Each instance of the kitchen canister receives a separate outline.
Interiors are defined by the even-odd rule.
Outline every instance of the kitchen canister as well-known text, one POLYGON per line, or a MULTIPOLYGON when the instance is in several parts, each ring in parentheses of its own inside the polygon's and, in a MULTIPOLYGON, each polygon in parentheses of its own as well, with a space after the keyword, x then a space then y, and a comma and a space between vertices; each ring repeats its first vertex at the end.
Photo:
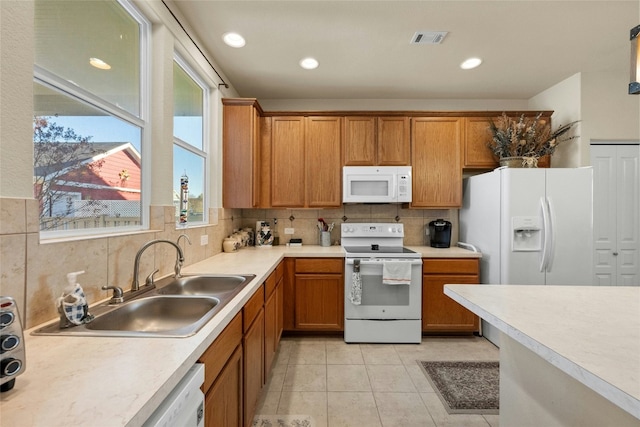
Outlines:
POLYGON ((228 237, 223 240, 223 251, 228 253, 237 251, 237 242, 236 238, 228 237))
POLYGON ((331 246, 331 233, 328 231, 321 231, 320 234, 320 246, 326 247, 331 246))
POLYGON ((274 237, 268 222, 262 222, 262 225, 260 231, 256 233, 256 247, 270 247, 273 245, 273 241, 274 237))

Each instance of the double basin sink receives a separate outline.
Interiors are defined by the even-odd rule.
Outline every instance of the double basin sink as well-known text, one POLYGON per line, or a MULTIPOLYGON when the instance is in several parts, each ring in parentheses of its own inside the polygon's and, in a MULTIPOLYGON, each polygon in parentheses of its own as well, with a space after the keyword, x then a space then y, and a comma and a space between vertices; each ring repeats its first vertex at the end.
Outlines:
POLYGON ((89 310, 96 317, 88 323, 67 328, 61 328, 58 322, 47 325, 34 331, 34 335, 104 336, 131 337, 185 337, 193 335, 210 320, 253 279, 256 275, 197 275, 175 278, 171 277, 159 280, 154 287, 149 286, 148 292, 141 292, 140 296, 119 304, 104 303, 89 310))

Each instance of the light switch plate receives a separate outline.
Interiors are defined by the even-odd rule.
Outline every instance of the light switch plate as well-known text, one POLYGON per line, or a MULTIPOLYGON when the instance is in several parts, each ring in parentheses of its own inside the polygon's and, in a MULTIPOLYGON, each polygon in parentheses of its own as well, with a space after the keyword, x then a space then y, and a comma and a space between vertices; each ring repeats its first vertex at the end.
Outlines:
POLYGON ((284 234, 287 235, 293 235, 294 233, 294 228, 285 228, 284 230, 284 234))
POLYGON ((203 246, 208 244, 208 235, 202 235, 200 239, 200 245, 203 246))

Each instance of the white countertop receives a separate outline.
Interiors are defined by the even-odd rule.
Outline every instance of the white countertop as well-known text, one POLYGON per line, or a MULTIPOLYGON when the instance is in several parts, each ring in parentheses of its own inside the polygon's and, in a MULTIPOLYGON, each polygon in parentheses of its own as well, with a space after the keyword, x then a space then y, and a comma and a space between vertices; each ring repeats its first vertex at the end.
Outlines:
MULTIPOLYGON (((13 390, 0 394, 1 422, 3 426, 68 426, 72 425, 115 426, 139 426, 148 418, 189 369, 239 311, 251 296, 284 257, 345 257, 341 246, 322 247, 318 246, 289 247, 278 246, 271 248, 247 248, 234 253, 223 253, 183 268, 183 274, 209 273, 214 274, 256 274, 255 278, 209 322, 196 335, 185 338, 137 338, 42 336, 31 336, 31 331, 41 326, 25 331, 26 371, 18 376, 13 390)), ((460 248, 440 249, 419 247, 413 248, 425 256, 476 257, 481 255, 460 248)))
POLYGON ((493 325, 508 336, 616 405, 640 419, 640 287, 493 285, 472 286, 458 285, 445 285, 445 294, 493 325))

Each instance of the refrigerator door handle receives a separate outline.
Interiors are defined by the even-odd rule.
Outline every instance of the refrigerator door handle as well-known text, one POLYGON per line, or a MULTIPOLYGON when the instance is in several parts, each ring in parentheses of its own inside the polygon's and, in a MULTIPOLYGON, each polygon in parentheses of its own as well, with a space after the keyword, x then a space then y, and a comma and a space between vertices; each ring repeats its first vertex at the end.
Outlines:
POLYGON ((553 218, 554 218, 554 214, 553 204, 550 198, 546 197, 546 200, 549 229, 549 236, 550 236, 547 254, 547 259, 545 268, 548 273, 551 270, 554 257, 554 248, 556 236, 553 218))
POLYGON ((543 227, 543 242, 542 253, 540 263, 540 272, 544 272, 546 270, 548 262, 548 256, 550 248, 551 231, 550 224, 549 212, 547 206, 545 198, 541 196, 540 201, 542 211, 543 227))

